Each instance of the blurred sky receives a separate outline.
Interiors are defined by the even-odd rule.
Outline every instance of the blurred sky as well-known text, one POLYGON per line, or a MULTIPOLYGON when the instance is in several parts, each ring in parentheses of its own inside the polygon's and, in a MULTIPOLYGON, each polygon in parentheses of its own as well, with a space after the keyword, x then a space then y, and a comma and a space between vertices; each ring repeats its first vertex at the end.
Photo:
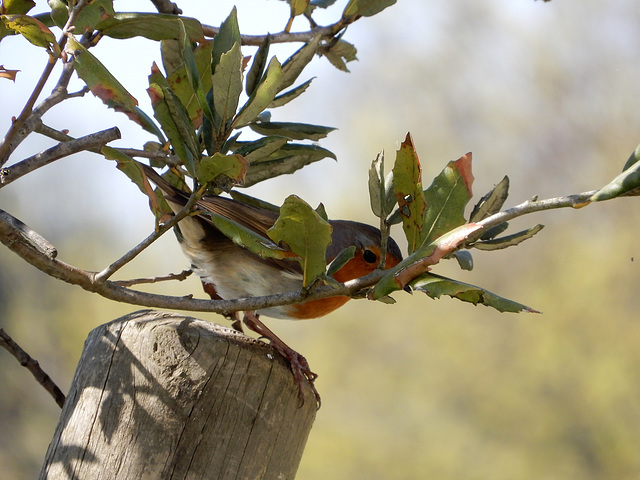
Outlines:
MULTIPOLYGON (((316 372, 324 404, 309 440, 299 478, 573 479, 640 479, 637 397, 640 393, 637 319, 640 252, 636 240, 640 221, 636 197, 570 211, 545 212, 514 223, 524 228, 538 222, 548 225, 536 238, 505 252, 475 254, 477 268, 465 274, 449 263, 435 270, 474 283, 544 311, 544 315, 508 315, 446 299, 433 302, 422 295, 397 295, 398 305, 392 307, 358 300, 319 322, 273 322, 273 327, 293 346, 306 355, 316 372)), ((623 0, 586 0, 581 2, 506 0, 417 2, 401 1, 376 17, 361 19, 343 37, 357 46, 359 61, 348 64, 351 74, 336 71, 325 59, 317 59, 300 78, 317 77, 305 95, 273 114, 273 120, 309 122, 339 128, 320 143, 338 156, 251 189, 247 192, 277 204, 294 192, 313 205, 323 201, 330 216, 376 223, 368 208, 367 169, 378 151, 384 149, 390 166, 400 141, 411 131, 421 160, 425 185, 451 160, 473 151, 476 199, 508 174, 511 180, 510 206, 538 194, 542 198, 593 190, 615 177, 640 140, 640 49, 640 3, 623 0)), ((61 259, 89 269, 101 269, 146 236, 154 225, 142 194, 107 160, 92 154, 79 154, 41 169, 0 191, 0 205, 44 235, 59 248, 61 259)), ((34 355, 42 355, 66 389, 88 330, 136 307, 118 306, 30 271, 9 252, 0 249, 0 269, 22 275, 5 281, 4 296, 13 299, 3 321, 30 340, 34 355)), ((45 115, 44 122, 77 137, 118 124, 124 137, 113 145, 139 148, 153 138, 90 95, 69 101, 45 115)), ((151 62, 161 62, 157 45, 150 41, 105 39, 92 51, 151 114, 146 88, 151 62)), ((0 44, 0 65, 22 69, 16 82, 0 81, 0 131, 6 131, 11 115, 17 115, 46 62, 45 52, 16 38, 5 38, 0 44)), ((55 425, 56 413, 21 371, 15 373, 14 387, 35 403, 11 420, 9 435, 0 428, 0 445, 10 445, 14 434, 28 454, 11 464, 35 472, 52 432, 36 430, 27 417, 45 417, 55 425)), ((288 5, 278 0, 236 1, 242 33, 279 32, 287 22, 288 5)), ((156 275, 183 269, 187 264, 169 235, 122 276, 156 275)), ((185 14, 217 26, 230 12, 234 1, 179 1, 185 14)), ((13 155, 14 162, 54 144, 34 134, 13 155)), ((346 1, 337 1, 336 6, 315 16, 320 25, 336 21, 346 1)), ((118 1, 116 10, 153 11, 146 1, 118 1)), ((281 61, 298 46, 273 47, 281 61)), ((200 290, 196 281, 172 288, 187 293, 200 290)), ((293 30, 307 29, 306 20, 297 18, 293 30)), ((82 88, 76 78, 71 89, 82 88)))

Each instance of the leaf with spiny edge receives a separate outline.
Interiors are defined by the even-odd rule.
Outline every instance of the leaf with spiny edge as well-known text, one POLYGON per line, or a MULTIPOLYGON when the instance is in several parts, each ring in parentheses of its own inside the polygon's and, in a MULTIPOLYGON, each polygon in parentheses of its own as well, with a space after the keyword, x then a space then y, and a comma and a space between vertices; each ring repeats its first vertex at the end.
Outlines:
POLYGON ((319 216, 306 202, 294 195, 289 195, 280 209, 280 215, 274 225, 267 232, 270 238, 279 245, 286 244, 291 251, 299 257, 298 260, 303 270, 303 286, 308 286, 325 273, 326 267, 326 250, 331 241, 332 226, 319 216))
POLYGON ((402 219, 403 229, 408 242, 409 253, 413 253, 423 242, 424 215, 427 207, 422 186, 422 176, 420 163, 410 133, 407 133, 406 138, 396 153, 396 158, 393 169, 393 186, 398 204, 398 212, 402 219))
POLYGON ((425 190, 424 195, 427 206, 424 219, 424 225, 421 240, 423 244, 428 244, 443 234, 465 223, 464 211, 467 204, 472 197, 472 186, 474 178, 471 171, 472 156, 470 152, 457 160, 449 162, 439 175, 435 178, 430 186, 425 190))

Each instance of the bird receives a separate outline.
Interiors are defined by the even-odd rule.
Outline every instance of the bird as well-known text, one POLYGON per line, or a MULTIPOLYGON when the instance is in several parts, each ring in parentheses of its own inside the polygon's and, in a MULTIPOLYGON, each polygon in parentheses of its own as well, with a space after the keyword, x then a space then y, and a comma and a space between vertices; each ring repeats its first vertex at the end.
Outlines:
MULTIPOLYGON (((276 223, 279 212, 217 195, 204 195, 195 203, 195 214, 186 216, 180 220, 174 229, 182 250, 191 263, 192 271, 199 276, 205 292, 213 299, 234 299, 265 296, 300 290, 303 283, 302 269, 298 262, 287 259, 263 258, 235 243, 215 227, 207 213, 223 216, 268 239, 267 231, 276 223)), ((245 312, 242 320, 248 328, 270 341, 271 346, 288 361, 302 398, 302 385, 305 380, 310 384, 319 407, 320 397, 314 384, 317 374, 311 371, 307 359, 290 347, 260 320, 261 315, 275 318, 296 320, 317 318, 328 314, 345 304, 351 298, 347 296, 334 296, 295 304, 269 307, 252 312, 245 312)), ((343 249, 355 246, 354 256, 333 274, 333 278, 341 283, 367 275, 377 269, 380 263, 382 237, 379 229, 364 223, 346 220, 328 220, 332 228, 331 242, 326 251, 326 259, 329 264, 343 249)), ((190 194, 175 187, 151 167, 140 163, 146 177, 159 188, 175 215, 189 202, 190 194)), ((392 238, 388 236, 384 268, 392 268, 402 261, 402 254, 398 245, 392 238)), ((234 315, 234 327, 242 331, 239 317, 234 315)))

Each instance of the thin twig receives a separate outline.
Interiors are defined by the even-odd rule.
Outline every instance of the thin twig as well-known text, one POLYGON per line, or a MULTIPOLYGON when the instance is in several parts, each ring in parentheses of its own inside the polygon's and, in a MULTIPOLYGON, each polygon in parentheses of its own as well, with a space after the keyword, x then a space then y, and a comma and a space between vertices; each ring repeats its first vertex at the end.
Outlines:
POLYGON ((111 141, 121 138, 120 132, 117 126, 109 129, 84 136, 74 140, 63 142, 42 152, 21 161, 10 167, 4 168, 0 171, 0 188, 5 186, 23 176, 33 171, 54 161, 82 151, 86 151, 99 146, 102 146, 111 141))
POLYGON ((50 377, 40 366, 38 362, 34 359, 23 349, 0 327, 0 345, 4 348, 17 359, 20 365, 28 369, 37 381, 54 399, 57 405, 62 408, 65 401, 65 396, 58 386, 56 385, 50 377))
POLYGON ((183 13, 181 9, 174 3, 167 0, 150 0, 156 8, 159 13, 166 14, 179 15, 183 13))
POLYGON ((130 287, 134 285, 143 284, 148 284, 157 283, 163 281, 174 281, 172 280, 182 281, 186 280, 191 274, 192 276, 193 271, 189 269, 190 270, 184 270, 178 274, 169 274, 164 276, 154 277, 140 278, 128 280, 124 280, 114 281, 115 284, 122 287, 130 287))
MULTIPOLYGON (((6 163, 12 150, 13 141, 24 124, 32 113, 35 104, 51 74, 55 65, 60 57, 54 56, 50 54, 47 64, 42 74, 19 116, 15 119, 4 138, 0 144, 0 167, 6 163)), ((71 28, 85 5, 85 0, 80 0, 71 11, 68 19, 64 27, 60 38, 58 41, 58 46, 61 52, 63 50, 67 40, 67 33, 71 28)))
MULTIPOLYGON (((349 24, 343 19, 333 24, 326 26, 318 26, 307 31, 299 32, 284 32, 269 34, 271 43, 296 43, 298 42, 305 43, 319 35, 324 38, 332 38, 349 24)), ((241 44, 248 46, 260 46, 264 41, 268 35, 251 35, 241 34, 241 44)), ((202 25, 203 34, 207 37, 214 37, 219 31, 219 27, 215 27, 207 25, 202 25)))
POLYGON ((138 255, 147 248, 165 233, 178 223, 181 219, 190 214, 193 207, 201 196, 202 192, 194 192, 189 199, 183 208, 167 222, 161 225, 151 234, 131 250, 100 272, 94 276, 94 282, 100 283, 104 282, 109 278, 117 271, 131 261, 138 255))

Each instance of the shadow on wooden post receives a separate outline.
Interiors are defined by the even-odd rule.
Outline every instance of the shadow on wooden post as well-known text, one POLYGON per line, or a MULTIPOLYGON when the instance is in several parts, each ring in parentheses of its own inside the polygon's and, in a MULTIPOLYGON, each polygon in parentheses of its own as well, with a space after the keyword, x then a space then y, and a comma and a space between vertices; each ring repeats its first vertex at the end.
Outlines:
POLYGON ((222 326, 177 314, 142 310, 99 327, 89 334, 57 428, 47 454, 40 478, 49 480, 74 479, 273 479, 294 479, 316 412, 316 402, 310 388, 305 389, 305 403, 300 407, 298 392, 287 363, 268 346, 222 326))

